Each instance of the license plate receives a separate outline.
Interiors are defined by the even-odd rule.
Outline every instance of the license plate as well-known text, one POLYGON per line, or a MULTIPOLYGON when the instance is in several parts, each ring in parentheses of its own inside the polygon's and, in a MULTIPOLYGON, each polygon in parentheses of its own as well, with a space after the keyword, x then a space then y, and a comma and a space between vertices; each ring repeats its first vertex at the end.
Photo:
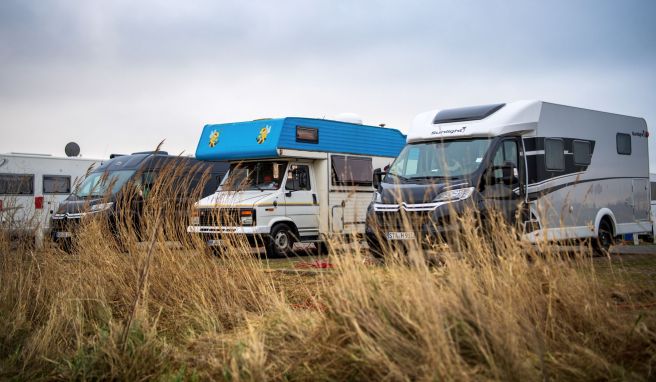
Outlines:
POLYGON ((72 237, 72 233, 70 232, 56 232, 55 235, 56 238, 68 238, 72 237))
POLYGON ((415 232, 388 232, 387 235, 387 239, 390 240, 414 240, 415 238, 415 232))
POLYGON ((218 246, 222 244, 221 240, 211 239, 207 241, 207 244, 210 246, 218 246))

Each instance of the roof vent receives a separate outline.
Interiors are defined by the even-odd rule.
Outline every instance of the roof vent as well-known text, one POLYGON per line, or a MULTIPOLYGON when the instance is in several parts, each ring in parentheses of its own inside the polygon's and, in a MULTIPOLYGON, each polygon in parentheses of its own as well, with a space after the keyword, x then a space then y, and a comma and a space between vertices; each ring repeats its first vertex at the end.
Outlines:
POLYGON ((65 154, 69 157, 76 157, 80 155, 80 147, 77 143, 73 142, 70 142, 66 144, 65 149, 65 154))
POLYGON ((336 116, 334 120, 336 121, 362 125, 363 123, 363 119, 358 114, 354 113, 341 113, 336 116))

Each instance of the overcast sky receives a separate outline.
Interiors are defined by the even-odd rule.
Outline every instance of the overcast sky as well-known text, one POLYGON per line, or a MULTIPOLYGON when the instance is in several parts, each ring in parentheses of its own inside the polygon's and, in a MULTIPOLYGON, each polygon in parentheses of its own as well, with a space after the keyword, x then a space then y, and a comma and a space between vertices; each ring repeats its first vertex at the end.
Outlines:
MULTIPOLYGON (((424 110, 526 99, 537 99, 643 117, 653 126, 656 119, 656 1, 640 1, 526 1, 357 1, 353 0, 297 1, 55 1, 1 0, 0 9, 0 152, 36 152, 63 155, 63 146, 69 141, 79 142, 84 157, 104 158, 110 154, 152 149, 163 139, 168 152, 193 154, 203 125, 268 117, 299 116, 329 118, 343 112, 357 112, 369 125, 382 123, 406 131, 413 117, 424 110)), ((656 135, 651 140, 652 158, 656 159, 656 135)))

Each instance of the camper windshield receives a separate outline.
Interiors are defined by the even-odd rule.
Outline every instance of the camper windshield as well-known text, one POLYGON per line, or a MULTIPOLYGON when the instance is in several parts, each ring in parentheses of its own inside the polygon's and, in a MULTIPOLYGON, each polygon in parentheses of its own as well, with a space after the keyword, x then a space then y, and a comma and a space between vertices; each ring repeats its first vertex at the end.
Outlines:
POLYGON ((228 174, 224 178, 219 188, 220 191, 258 190, 276 190, 280 188, 286 170, 287 162, 281 162, 268 161, 264 162, 255 162, 235 163, 231 164, 228 174))
POLYGON ((81 184, 77 189, 75 193, 78 197, 96 196, 101 197, 110 194, 114 194, 119 191, 122 186, 130 179, 135 172, 134 170, 122 170, 118 171, 96 172, 90 174, 81 184))
POLYGON ((443 178, 455 178, 469 175, 479 168, 486 152, 490 145, 491 140, 487 138, 479 139, 425 142, 406 145, 389 169, 388 174, 401 180, 443 178))

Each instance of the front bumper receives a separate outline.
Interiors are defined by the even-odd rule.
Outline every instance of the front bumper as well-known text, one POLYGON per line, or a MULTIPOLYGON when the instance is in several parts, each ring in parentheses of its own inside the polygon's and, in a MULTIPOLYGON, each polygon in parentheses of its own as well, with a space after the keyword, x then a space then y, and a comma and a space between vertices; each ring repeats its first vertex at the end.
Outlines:
POLYGON ((239 234, 248 235, 262 235, 270 233, 270 227, 266 226, 239 227, 221 226, 222 227, 214 226, 198 226, 195 225, 187 227, 187 232, 194 234, 230 234, 241 235, 239 234))
POLYGON ((458 232, 461 228, 454 216, 459 216, 464 212, 465 204, 461 202, 448 203, 405 204, 393 205, 371 204, 367 212, 367 222, 365 230, 368 240, 404 241, 395 239, 399 237, 407 237, 410 232, 416 241, 431 242, 437 240, 448 240, 449 236, 458 232))
POLYGON ((212 226, 187 226, 187 232, 194 235, 199 235, 204 242, 210 246, 219 246, 231 243, 236 243, 245 238, 251 246, 266 245, 269 239, 270 227, 266 226, 242 227, 232 227, 224 226, 220 227, 212 226))

